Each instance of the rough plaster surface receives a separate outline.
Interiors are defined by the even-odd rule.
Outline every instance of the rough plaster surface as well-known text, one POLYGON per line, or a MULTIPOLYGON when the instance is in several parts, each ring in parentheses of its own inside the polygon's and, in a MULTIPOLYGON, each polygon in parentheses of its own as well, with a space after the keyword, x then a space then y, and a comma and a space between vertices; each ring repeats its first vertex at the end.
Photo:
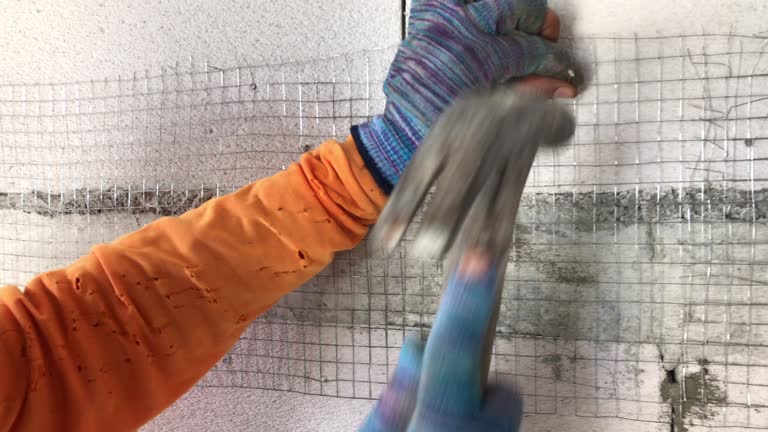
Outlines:
MULTIPOLYGON (((768 324, 768 315, 748 313, 747 302, 768 302, 760 290, 746 296, 766 266, 716 265, 718 261, 754 260, 754 242, 765 247, 765 228, 752 235, 741 222, 765 218, 764 194, 753 208, 742 190, 724 188, 713 203, 696 201, 696 190, 687 190, 667 204, 652 188, 635 193, 623 190, 621 195, 544 195, 553 202, 539 202, 532 196, 520 217, 529 224, 521 232, 515 252, 520 262, 510 269, 509 280, 528 281, 507 291, 503 321, 520 337, 505 339, 524 360, 509 366, 503 353, 494 360, 497 371, 518 374, 520 388, 537 396, 526 398, 525 430, 547 431, 576 430, 669 430, 669 424, 655 422, 668 417, 669 404, 681 404, 677 385, 669 382, 669 371, 703 393, 694 393, 675 424, 678 430, 706 430, 685 422, 725 422, 722 411, 699 404, 704 393, 715 402, 724 398, 736 403, 768 404, 768 395, 760 388, 747 394, 744 367, 723 368, 729 362, 760 364, 763 375, 768 365, 759 363, 768 355, 760 350, 729 352, 725 341, 743 345, 748 337, 765 338, 754 323, 768 324), (660 291, 649 290, 647 283, 681 280, 687 284, 670 284, 660 291), (642 421, 589 418, 585 416, 631 417, 642 421), (617 264, 617 260, 637 263, 631 272, 617 264), (729 311, 715 302, 741 303, 729 311), (682 337, 691 343, 688 350, 680 350, 682 337), (683 194, 689 205, 675 206, 683 194), (589 204, 601 203, 596 216, 589 204), (694 283, 708 273, 707 283, 694 283), (604 345, 584 340, 605 340, 604 345), (710 223, 727 219, 731 224, 710 223), (662 344, 641 343, 650 339, 662 344)), ((219 67, 321 57, 395 44, 400 33, 399 1, 333 1, 311 6, 289 1, 156 2, 152 5, 134 1, 116 3, 82 0, 67 2, 41 1, 4 1, 0 24, 0 61, 11 66, 0 70, 0 83, 54 82, 113 78, 188 61, 190 55, 219 67)), ((163 205, 162 194, 117 193, 98 184, 100 170, 119 173, 116 177, 136 184, 162 182, 162 168, 144 148, 113 144, 108 150, 120 158, 110 162, 99 158, 100 138, 85 137, 68 140, 69 152, 60 154, 57 177, 45 177, 49 166, 24 163, 49 161, 44 147, 57 148, 56 140, 41 146, 4 147, 3 159, 13 171, 0 179, 6 196, 0 195, 0 226, 13 237, 0 240, 0 283, 30 277, 43 268, 58 266, 85 252, 92 242, 106 241, 164 214, 178 212, 216 194, 210 187, 197 196, 169 194, 171 205, 163 205), (99 203, 110 211, 94 211, 83 206, 97 192, 116 197, 99 203), (67 196, 50 195, 49 185, 68 185, 67 196), (75 161, 89 160, 92 172, 71 169, 75 161), (151 210, 125 212, 126 203, 151 210)), ((145 429, 151 431, 354 430, 370 409, 372 402, 251 389, 197 387, 145 429)), ((762 33, 768 6, 763 1, 713 1, 647 2, 554 0, 572 33, 622 36, 712 32, 762 33)), ((186 183, 230 184, 244 177, 236 162, 221 153, 222 137, 231 133, 225 121, 194 136, 204 150, 194 156, 195 169, 180 165, 171 169, 192 172, 186 183)), ((428 324, 436 298, 434 292, 426 301, 406 297, 403 314, 329 315, 325 319, 367 325, 386 323, 428 324)), ((268 156, 249 172, 253 178, 273 172, 315 141, 257 143, 255 150, 283 150, 281 155, 268 156)), ((272 310, 271 319, 318 322, 316 317, 302 316, 300 306, 312 303, 314 294, 299 293, 272 310)), ((580 174, 588 179, 623 175, 626 182, 677 174, 615 169, 580 174)), ((428 290, 437 288, 439 273, 419 265, 401 270, 422 278, 428 290)), ((601 154, 598 164, 633 163, 638 153, 629 151, 601 154)), ((765 415, 756 408, 729 411, 731 423, 765 415)), ((350 266, 351 282, 361 275, 354 253, 341 257, 336 267, 350 266)), ((583 143, 616 133, 587 127, 580 136, 583 143)), ((540 187, 553 179, 545 164, 536 169, 534 183, 540 187)), ((352 303, 373 305, 382 298, 352 291, 352 303)), ((228 378, 225 363, 204 382, 215 386, 228 378)), ((191 148, 169 146, 166 159, 181 161, 191 148)), ((696 126, 686 133, 705 138, 722 139, 696 126)), ((237 346, 228 358, 230 362, 245 357, 247 347, 237 346)), ((189 113, 195 120, 235 113, 189 113)), ((559 154, 559 162, 580 161, 577 154, 559 154)), ((578 183, 578 171, 558 181, 578 183)), ((288 122, 280 130, 312 127, 288 122)), ((317 128, 316 136, 331 136, 331 129, 317 128)), ((308 373, 328 374, 321 363, 308 373)), ((393 270, 400 260, 391 260, 382 267, 393 270)), ((655 160, 660 154, 648 151, 641 156, 655 160)), ((356 118, 365 117, 365 107, 357 107, 356 118)), ((71 114, 77 108, 70 103, 63 111, 71 114)), ((212 73, 201 78, 215 81, 220 77, 212 73)), ((539 162, 553 161, 554 156, 544 155, 539 162)), ((211 94, 190 96, 210 100, 211 94)), ((735 152, 746 152, 746 141, 735 152)), ((741 166, 728 171, 736 177, 741 166)))
POLYGON ((220 67, 242 64, 244 59, 253 64, 273 63, 326 56, 395 44, 400 36, 400 3, 395 1, 367 0, 335 0, 316 2, 281 0, 261 0, 185 1, 177 0, 145 1, 74 0, 63 2, 52 0, 3 0, 0 4, 2 11, 0 18, 0 62, 7 65, 0 73, 0 83, 64 82, 129 76, 135 71, 156 70, 163 65, 173 65, 176 61, 187 62, 191 56, 220 67))
MULTIPOLYGON (((323 432, 351 431, 356 429, 373 406, 372 401, 323 398, 291 394, 285 392, 206 388, 194 388, 175 405, 142 430, 146 432, 186 431, 193 432, 266 431, 323 432), (215 403, 222 400, 231 400, 236 403, 215 403), (177 420, 182 418, 188 419, 182 426, 177 420)), ((653 425, 642 422, 617 419, 569 418, 565 424, 563 419, 556 416, 526 415, 523 420, 522 432, 561 432, 565 430, 576 432, 587 432, 617 430, 656 432, 665 432, 669 430, 668 425, 653 425)))
POLYGON ((768 14, 768 4, 755 0, 743 1, 733 0, 723 1, 711 0, 695 1, 689 0, 669 2, 663 0, 637 1, 615 0, 549 0, 550 6, 557 11, 565 25, 564 29, 567 34, 587 35, 611 35, 632 36, 637 33, 647 36, 654 35, 687 34, 713 31, 727 33, 732 28, 735 33, 744 34, 764 33, 768 29, 763 18, 768 14))
POLYGON ((642 2, 619 0, 550 0, 550 5, 558 11, 575 34, 588 34, 632 36, 637 33, 650 36, 655 33, 659 35, 699 33, 704 32, 720 32, 727 33, 732 29, 734 33, 745 34, 763 33, 767 30, 764 18, 768 13, 768 3, 757 1, 741 1, 735 0, 721 1, 713 0, 693 1, 687 0, 671 2, 656 0, 642 2))

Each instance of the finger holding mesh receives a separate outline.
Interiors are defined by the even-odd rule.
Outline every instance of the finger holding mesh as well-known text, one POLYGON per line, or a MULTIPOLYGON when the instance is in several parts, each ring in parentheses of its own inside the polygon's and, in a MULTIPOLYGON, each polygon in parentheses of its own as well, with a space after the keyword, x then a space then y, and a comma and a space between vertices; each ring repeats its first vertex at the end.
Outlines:
POLYGON ((499 79, 503 81, 526 76, 537 75, 554 78, 572 84, 579 89, 583 84, 583 79, 576 71, 580 69, 573 55, 566 48, 538 37, 518 32, 505 38, 504 43, 493 46, 499 54, 498 58, 503 67, 499 79))
POLYGON ((480 0, 469 2, 466 7, 468 14, 478 26, 488 34, 505 35, 515 31, 536 35, 541 32, 548 11, 547 0, 480 0))

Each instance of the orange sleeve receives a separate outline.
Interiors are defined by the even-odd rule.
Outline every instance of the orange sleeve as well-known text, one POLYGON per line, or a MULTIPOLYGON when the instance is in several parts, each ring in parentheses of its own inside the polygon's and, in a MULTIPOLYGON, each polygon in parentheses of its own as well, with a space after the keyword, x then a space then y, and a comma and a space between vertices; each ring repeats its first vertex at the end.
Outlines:
POLYGON ((40 274, 28 284, 24 293, 15 287, 0 288, 0 430, 33 431, 121 431, 137 429, 175 401, 197 381, 232 347, 248 324, 283 296, 315 275, 331 261, 336 251, 349 249, 359 242, 377 217, 386 199, 365 167, 352 139, 340 143, 330 140, 281 173, 259 181, 177 217, 166 217, 108 244, 99 245, 69 267, 40 274))

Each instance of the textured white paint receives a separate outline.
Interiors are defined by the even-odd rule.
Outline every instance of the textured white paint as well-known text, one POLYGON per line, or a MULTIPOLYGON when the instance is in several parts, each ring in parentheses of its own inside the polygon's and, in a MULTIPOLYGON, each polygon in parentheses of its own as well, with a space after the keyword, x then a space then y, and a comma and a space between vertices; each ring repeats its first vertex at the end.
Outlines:
POLYGON ((732 29, 735 34, 752 34, 768 32, 768 26, 765 21, 768 11, 768 3, 758 0, 681 0, 677 1, 657 0, 634 1, 620 0, 550 0, 549 4, 562 18, 564 34, 614 36, 632 36, 637 33, 644 36, 690 34, 699 34, 706 32, 728 33, 732 29))
MULTIPOLYGON (((146 432, 162 432, 175 431, 198 432, 269 431, 314 432, 355 431, 373 406, 372 401, 324 398, 291 394, 273 391, 254 391, 230 389, 195 388, 175 405, 142 430, 146 432), (231 401, 225 404, 216 402, 223 400, 231 401)), ((587 432, 620 430, 630 432, 661 432, 669 430, 669 426, 665 425, 606 418, 570 418, 566 420, 556 416, 539 416, 525 415, 521 432, 587 432)))
POLYGON ((560 13, 567 28, 572 28, 571 32, 582 35, 613 35, 632 36, 637 33, 645 36, 686 34, 719 33, 753 34, 768 31, 765 19, 768 14, 768 3, 758 0, 680 0, 676 1, 658 0, 635 1, 619 0, 550 0, 551 6, 560 13))
POLYGON ((142 1, 78 0, 3 0, 0 5, 0 69, 0 83, 64 82, 130 76, 133 72, 156 71, 163 65, 172 65, 177 61, 187 63, 190 56, 208 60, 209 64, 222 67, 245 63, 258 64, 313 58, 395 44, 400 36, 399 2, 376 0, 332 0, 324 1, 258 0, 185 1, 179 0, 142 1))

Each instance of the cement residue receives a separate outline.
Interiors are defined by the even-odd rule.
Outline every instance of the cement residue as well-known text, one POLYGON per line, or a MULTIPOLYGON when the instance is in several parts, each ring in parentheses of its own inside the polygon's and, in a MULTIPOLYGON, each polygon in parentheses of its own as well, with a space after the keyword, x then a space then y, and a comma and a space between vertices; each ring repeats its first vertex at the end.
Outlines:
POLYGON ((681 383, 674 370, 667 373, 667 377, 660 385, 661 400, 670 405, 672 412, 672 423, 674 431, 686 432, 694 423, 703 424, 714 419, 718 414, 718 407, 724 406, 727 402, 727 396, 716 376, 711 375, 706 367, 702 367, 699 371, 687 374, 681 383))
POLYGON ((552 375, 556 381, 561 381, 564 373, 563 370, 564 367, 571 367, 576 360, 575 356, 568 356, 568 357, 558 354, 550 355, 541 357, 541 361, 552 369, 552 375), (565 365, 564 362, 567 361, 571 364, 569 365, 565 365))
MULTIPOLYGON (((768 219, 768 188, 757 192, 711 188, 703 190, 691 188, 683 191, 670 190, 657 195, 656 191, 580 194, 559 193, 553 194, 525 194, 510 272, 517 272, 515 283, 509 286, 499 315, 499 331, 525 335, 570 339, 586 339, 617 340, 636 337, 632 319, 639 320, 641 311, 617 300, 621 298, 615 291, 621 286, 603 282, 611 280, 614 267, 601 265, 592 254, 607 253, 580 247, 579 242, 589 247, 593 230, 604 230, 607 225, 629 226, 636 221, 646 224, 680 221, 689 217, 695 220, 710 219, 750 222, 754 219, 764 224, 768 219), (573 245, 557 248, 557 240, 539 241, 539 231, 573 223, 577 233, 563 233, 573 245)), ((0 194, 0 210, 15 210, 46 216, 105 214, 145 214, 149 216, 179 215, 227 191, 204 188, 189 190, 149 190, 142 188, 108 188, 87 190, 81 189, 64 194, 35 192, 20 194, 0 194)), ((427 327, 440 298, 431 294, 421 299, 412 296, 408 299, 391 295, 377 299, 360 298, 347 307, 331 304, 327 305, 311 295, 304 295, 299 305, 285 301, 273 310, 274 318, 289 321, 321 323, 427 327)), ((649 244, 655 245, 656 226, 647 228, 649 244)), ((652 326, 644 326, 638 337, 653 337, 652 326)), ((663 260, 654 247, 648 252, 652 261, 663 260)), ((731 337, 739 336, 740 327, 734 325, 731 337)), ((672 326, 678 322, 666 320, 659 325, 672 326)), ((559 235, 554 230, 546 235, 559 235)))
POLYGON ((590 231, 603 229, 598 225, 682 221, 721 221, 726 220, 746 222, 768 220, 768 189, 762 189, 754 192, 747 190, 709 186, 702 188, 672 188, 659 191, 655 189, 634 190, 594 193, 557 193, 553 194, 531 193, 524 195, 519 213, 521 221, 535 220, 537 224, 573 224, 577 231, 590 231))
POLYGON ((94 190, 81 189, 62 194, 53 194, 37 191, 22 194, 18 193, 0 193, 0 209, 18 210, 50 217, 65 215, 93 215, 107 213, 127 213, 131 214, 146 213, 156 214, 162 216, 177 215, 199 206, 205 202, 217 196, 217 191, 212 189, 184 190, 165 191, 122 188, 111 188, 94 190))
MULTIPOLYGON (((590 232, 596 229, 596 225, 641 223, 688 220, 699 221, 768 221, 768 189, 753 191, 731 188, 725 189, 712 186, 701 188, 666 189, 659 192, 655 189, 595 193, 558 193, 552 194, 528 193, 523 196, 519 218, 522 223, 533 220, 538 224, 573 224, 577 231, 590 232)), ((210 188, 171 190, 147 189, 141 186, 132 188, 81 189, 59 194, 37 191, 25 193, 0 193, 0 209, 14 209, 52 217, 71 214, 97 214, 107 212, 151 213, 162 215, 181 214, 225 192, 210 188)))
POLYGON ((566 284, 577 285, 594 284, 598 282, 597 277, 589 271, 583 266, 565 263, 549 262, 541 263, 541 269, 543 273, 556 282, 566 284))

